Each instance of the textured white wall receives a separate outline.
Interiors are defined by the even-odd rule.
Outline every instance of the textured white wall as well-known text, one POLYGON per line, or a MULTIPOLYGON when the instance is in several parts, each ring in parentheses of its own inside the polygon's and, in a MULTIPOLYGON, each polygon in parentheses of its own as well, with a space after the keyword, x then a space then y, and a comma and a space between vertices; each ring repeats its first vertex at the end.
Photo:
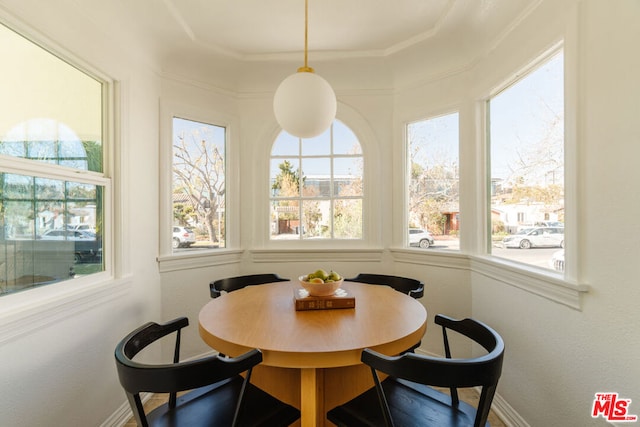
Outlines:
MULTIPOLYGON (((476 274, 472 276, 473 315, 495 326, 506 340, 505 365, 498 391, 531 426, 571 426, 604 425, 604 419, 593 420, 590 415, 595 392, 618 392, 621 397, 632 399, 631 414, 640 414, 640 365, 637 360, 640 349, 640 313, 637 308, 640 292, 637 279, 640 254, 639 229, 640 198, 636 187, 640 177, 636 163, 640 152, 640 92, 638 42, 640 38, 640 3, 634 0, 612 2, 587 0, 564 17, 568 27, 575 18, 579 40, 566 47, 568 56, 577 58, 577 72, 568 76, 569 84, 577 89, 577 156, 578 184, 577 247, 566 249, 578 253, 580 279, 591 286, 591 291, 584 296, 582 311, 577 311, 476 274)), ((496 56, 507 55, 509 51, 499 51, 496 56)), ((538 31, 527 34, 533 39, 538 31)))
POLYGON ((115 138, 121 143, 114 155, 116 175, 121 178, 114 182, 114 196, 118 213, 114 234, 117 240, 114 251, 118 260, 119 280, 73 288, 67 282, 3 297, 0 303, 0 361, 0 426, 96 426, 108 419, 126 400, 118 381, 113 354, 116 343, 128 332, 148 320, 160 318, 160 301, 159 274, 155 258, 158 246, 158 216, 155 208, 158 204, 158 100, 160 96, 160 81, 155 73, 136 56, 130 56, 127 47, 111 44, 108 31, 97 29, 91 23, 79 17, 69 26, 70 11, 61 4, 8 0, 0 4, 0 17, 46 45, 63 48, 59 53, 90 65, 95 69, 119 82, 119 95, 115 103, 119 116, 115 138))

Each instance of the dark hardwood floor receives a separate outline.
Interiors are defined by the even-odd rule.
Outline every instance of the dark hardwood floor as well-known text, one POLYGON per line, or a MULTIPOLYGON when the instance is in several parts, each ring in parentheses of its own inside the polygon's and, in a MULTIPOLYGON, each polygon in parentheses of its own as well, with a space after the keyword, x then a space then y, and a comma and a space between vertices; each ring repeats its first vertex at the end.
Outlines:
MULTIPOLYGON (((156 407, 165 403, 168 398, 168 394, 156 394, 145 403, 145 410, 150 411, 156 407)), ((476 407, 478 400, 478 394, 472 389, 460 389, 460 399, 476 407)), ((489 422, 492 427, 507 427, 498 416, 491 410, 489 417, 489 422)), ((132 417, 123 427, 136 427, 137 424, 132 417)))

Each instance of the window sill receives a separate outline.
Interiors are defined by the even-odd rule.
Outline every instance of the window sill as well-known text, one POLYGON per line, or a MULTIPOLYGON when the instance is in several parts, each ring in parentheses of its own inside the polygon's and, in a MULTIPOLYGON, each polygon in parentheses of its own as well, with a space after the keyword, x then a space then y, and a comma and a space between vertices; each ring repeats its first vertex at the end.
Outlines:
POLYGON ((159 265, 159 270, 161 273, 180 270, 205 267, 228 264, 239 263, 244 251, 240 249, 217 249, 213 250, 206 250, 167 255, 158 257, 157 261, 159 265))
POLYGON ((469 257, 459 251, 432 249, 406 248, 397 247, 389 249, 395 261, 406 263, 411 263, 423 265, 428 265, 448 268, 469 269, 469 257))
POLYGON ((395 261, 400 262, 464 270, 469 270, 474 273, 490 278, 577 310, 582 310, 582 296, 590 289, 588 285, 570 281, 556 273, 512 262, 495 257, 470 255, 457 252, 403 248, 392 248, 391 252, 395 261))
POLYGON ((352 249, 254 249, 249 251, 252 257, 252 261, 258 263, 284 262, 325 261, 335 261, 338 257, 340 261, 351 262, 381 262, 384 250, 382 248, 376 249, 357 249, 352 249))
POLYGON ((570 281, 556 273, 551 271, 547 272, 541 269, 530 268, 494 257, 484 256, 470 256, 471 271, 502 282, 580 311, 582 307, 582 296, 591 289, 588 285, 570 281))
POLYGON ((101 281, 77 279, 80 281, 71 280, 3 296, 0 302, 0 344, 50 325, 53 318, 59 320, 72 317, 125 295, 130 286, 131 282, 127 277, 116 280, 108 279, 101 281))

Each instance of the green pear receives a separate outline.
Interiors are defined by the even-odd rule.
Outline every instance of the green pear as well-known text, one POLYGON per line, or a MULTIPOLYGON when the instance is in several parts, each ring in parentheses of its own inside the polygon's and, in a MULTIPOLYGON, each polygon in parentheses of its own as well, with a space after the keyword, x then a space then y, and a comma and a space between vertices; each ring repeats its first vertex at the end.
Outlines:
POLYGON ((315 277, 325 280, 329 277, 328 276, 327 272, 322 269, 320 269, 313 273, 315 277))

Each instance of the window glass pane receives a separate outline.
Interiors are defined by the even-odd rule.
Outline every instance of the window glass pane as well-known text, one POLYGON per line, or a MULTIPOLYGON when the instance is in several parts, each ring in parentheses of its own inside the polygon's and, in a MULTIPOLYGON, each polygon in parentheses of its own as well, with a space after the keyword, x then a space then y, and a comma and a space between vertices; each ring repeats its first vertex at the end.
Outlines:
POLYGON ((0 154, 20 157, 42 162, 62 165, 78 169, 102 172, 102 83, 5 27, 0 24, 0 44, 3 50, 3 63, 12 65, 0 68, 0 93, 3 99, 13 101, 0 103, 0 154))
POLYGON ((0 218, 3 225, 0 240, 0 295, 103 271, 102 211, 104 187, 89 184, 13 174, 1 173, 0 178, 0 218))
POLYGON ((175 117, 173 121, 173 185, 172 189, 173 209, 172 246, 174 252, 214 248, 222 248, 226 246, 225 208, 226 204, 225 167, 226 128, 214 125, 175 117))
POLYGON ((334 212, 334 234, 336 238, 345 239, 362 239, 362 231, 363 227, 362 220, 362 199, 343 199, 335 201, 334 212))
POLYGON ((299 196, 300 192, 300 176, 299 159, 272 159, 271 162, 270 177, 272 196, 275 197, 288 197, 299 196))
POLYGON ((408 198, 409 229, 408 240, 409 246, 424 248, 431 247, 441 249, 459 250, 459 117, 457 112, 443 116, 420 121, 409 124, 407 128, 409 163, 410 164, 408 198))
POLYGON ((293 143, 289 134, 282 132, 273 144, 270 166, 271 239, 362 239, 363 158, 360 144, 352 131, 336 119, 330 129, 316 138, 298 140, 297 144, 293 143), (297 146, 296 156, 290 155, 284 147, 291 148, 297 146))
POLYGON ((333 171, 334 175, 334 194, 338 196, 362 196, 363 192, 362 183, 363 179, 362 172, 362 157, 348 157, 346 158, 335 158, 333 171))
POLYGON ((331 201, 326 199, 324 200, 303 200, 303 234, 304 238, 331 238, 331 224, 329 216, 331 201))
POLYGON ((3 174, 4 180, 2 189, 5 200, 13 199, 34 200, 34 178, 26 176, 14 174, 3 174))
POLYGON ((306 158, 302 160, 303 170, 303 196, 308 197, 330 197, 331 181, 331 158, 306 158))
POLYGON ((333 148, 334 154, 362 154, 360 144, 356 136, 351 129, 350 129, 341 122, 337 120, 334 122, 333 131, 334 146, 333 148))
POLYGON ((273 145, 272 150, 272 156, 288 156, 292 155, 297 156, 299 152, 299 139, 283 131, 273 145))
POLYGON ((563 54, 559 53, 514 84, 488 101, 489 134, 491 174, 491 254, 543 268, 552 268, 555 260, 564 246, 564 139, 563 54))
POLYGON ((4 210, 4 238, 10 240, 31 240, 35 239, 34 223, 31 219, 34 206, 33 201, 22 201, 5 199, 2 207, 4 210))
POLYGON ((306 139, 302 139, 302 156, 327 155, 331 154, 331 132, 329 128, 328 130, 321 134, 313 138, 306 139))
POLYGON ((281 200, 279 201, 272 201, 271 207, 272 231, 271 229, 272 238, 277 239, 299 239, 301 225, 300 220, 300 202, 297 200, 281 200))
POLYGON ((104 195, 110 184, 109 178, 103 175, 103 83, 95 78, 0 24, 0 42, 5 66, 0 68, 0 99, 11 101, 0 104, 0 161, 20 170, 15 173, 0 172, 0 295, 11 293, 104 271, 103 253, 104 217, 104 195), (99 173, 81 175, 68 168, 99 173), (20 158, 27 161, 8 160, 6 156, 20 158))
POLYGON ((59 200, 63 198, 65 189, 63 181, 51 179, 43 178, 35 178, 36 194, 36 200, 59 200))

